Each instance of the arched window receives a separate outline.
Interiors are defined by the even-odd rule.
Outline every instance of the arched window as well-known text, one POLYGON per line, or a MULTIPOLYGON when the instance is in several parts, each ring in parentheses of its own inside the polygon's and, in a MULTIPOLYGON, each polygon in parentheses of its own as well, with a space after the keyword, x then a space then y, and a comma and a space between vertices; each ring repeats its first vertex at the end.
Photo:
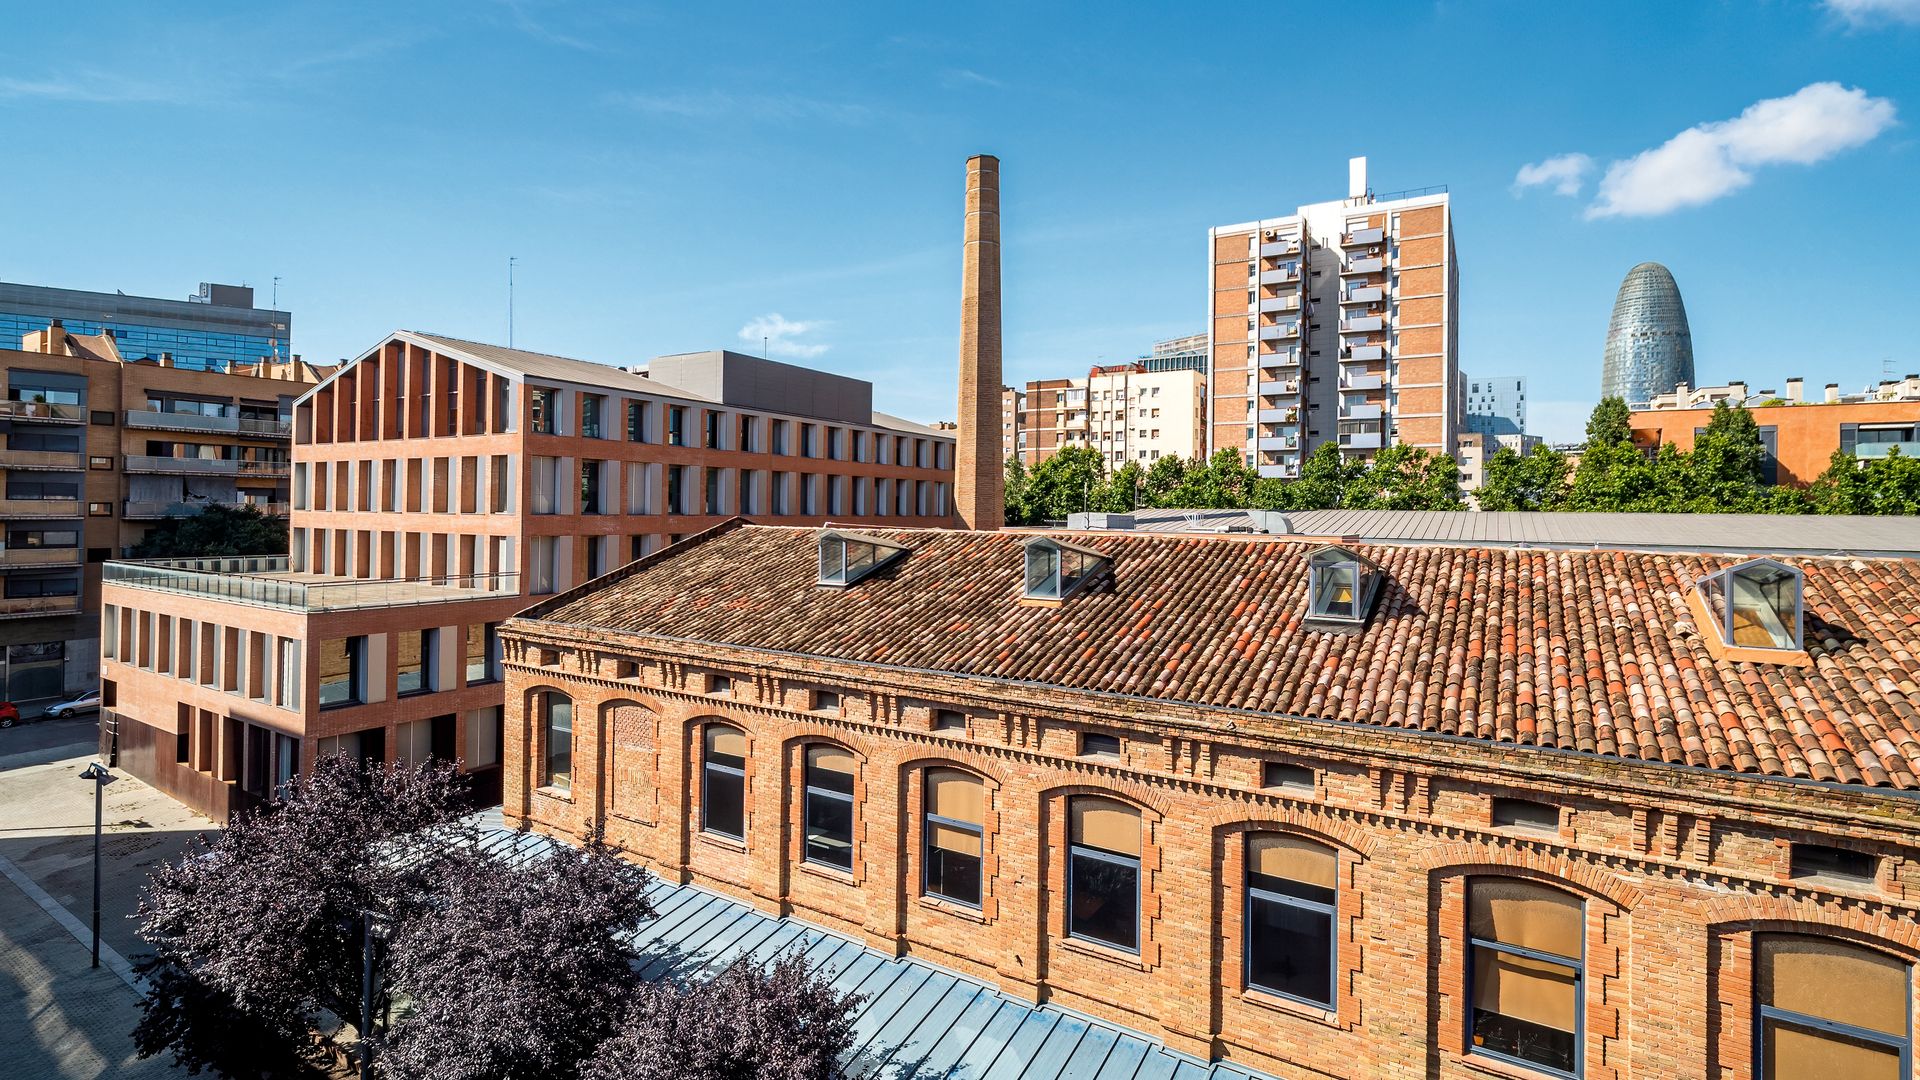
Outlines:
POLYGON ((804 785, 803 860, 851 871, 853 861, 854 781, 855 760, 850 752, 838 746, 819 744, 806 747, 804 785))
POLYGON ((1771 1080, 1826 1076, 1863 1080, 1910 1077, 1909 964, 1872 950, 1812 935, 1765 934, 1756 936, 1756 977, 1761 1077, 1771 1080))
POLYGON ((738 729, 718 724, 708 724, 704 730, 702 809, 702 830, 744 841, 746 735, 738 729))
POLYGON ((1247 835, 1246 876, 1248 898, 1246 942, 1248 983, 1251 987, 1328 1009, 1334 1008, 1337 854, 1331 847, 1293 836, 1271 833, 1255 833, 1247 835))
POLYGON ((1111 799, 1085 796, 1070 799, 1070 835, 1068 881, 1068 935, 1137 952, 1139 939, 1141 822, 1137 809, 1111 799))
POLYGON ((1562 891, 1523 880, 1489 877, 1473 879, 1469 885, 1469 951, 1470 1051, 1567 1076, 1579 1076, 1583 982, 1584 908, 1580 899, 1562 891))
POLYGON ((539 696, 545 751, 542 786, 561 791, 570 791, 572 767, 572 701, 567 695, 553 691, 544 691, 539 696))
POLYGON ((952 768, 932 768, 926 772, 924 807, 925 860, 923 885, 924 893, 976 907, 981 905, 984 837, 984 784, 979 778, 952 768))

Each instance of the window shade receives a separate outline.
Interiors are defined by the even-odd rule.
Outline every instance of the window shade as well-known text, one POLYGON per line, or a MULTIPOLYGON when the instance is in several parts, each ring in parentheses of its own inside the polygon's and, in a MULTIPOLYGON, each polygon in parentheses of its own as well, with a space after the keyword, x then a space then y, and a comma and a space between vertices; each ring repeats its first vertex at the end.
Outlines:
POLYGON ((952 826, 935 823, 928 823, 928 842, 934 847, 945 851, 977 857, 981 856, 983 846, 980 834, 952 826))
MULTIPOLYGON (((808 748, 807 755, 808 768, 851 778, 855 770, 855 759, 849 751, 833 746, 817 745, 808 748)), ((744 745, 740 753, 744 756, 744 745)))
POLYGON ((1802 935, 1763 935, 1757 939, 1760 1001, 1774 1007, 1902 1037, 1907 1034, 1908 1004, 1908 966, 1889 956, 1828 939, 1802 935))
POLYGON ((1575 1031, 1575 1013, 1578 999, 1576 975, 1572 968, 1480 947, 1474 947, 1474 1008, 1568 1032, 1575 1031))
POLYGON ((1473 880, 1470 890, 1470 932, 1472 936, 1576 959, 1582 956, 1582 904, 1578 898, 1551 888, 1516 879, 1482 878, 1473 880))
POLYGON ((707 749, 710 754, 721 754, 744 759, 747 753, 747 741, 744 733, 736 729, 720 726, 710 726, 707 730, 707 749))
POLYGON ((927 775, 927 808, 929 812, 944 818, 975 824, 984 823, 984 784, 976 778, 956 770, 946 769, 932 769, 927 775))
POLYGON ((1900 1054, 1892 1048, 1777 1021, 1768 1021, 1765 1036, 1766 1049, 1762 1075, 1768 1080, 1798 1080, 1811 1077, 1843 1077, 1847 1080, 1901 1080, 1900 1054))
POLYGON ((1093 798, 1078 798, 1071 802, 1071 839, 1073 843, 1123 855, 1138 856, 1140 852, 1140 824, 1138 812, 1132 808, 1109 800, 1093 798))
POLYGON ((1324 845, 1288 835, 1267 833, 1251 835, 1248 840, 1249 869, 1256 874, 1293 880, 1327 889, 1335 889, 1337 876, 1337 857, 1334 850, 1324 845))

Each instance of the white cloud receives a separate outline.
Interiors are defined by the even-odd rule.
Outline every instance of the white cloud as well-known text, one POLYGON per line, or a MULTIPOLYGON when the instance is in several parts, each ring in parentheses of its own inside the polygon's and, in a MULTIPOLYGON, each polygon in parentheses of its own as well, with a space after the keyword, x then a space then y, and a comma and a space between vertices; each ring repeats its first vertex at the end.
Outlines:
POLYGON ((189 104, 199 99, 198 92, 187 86, 142 81, 106 71, 83 69, 55 77, 39 78, 0 77, 0 98, 35 98, 91 104, 189 104))
POLYGON ((1550 184, 1557 195, 1574 196, 1579 194, 1586 176, 1594 167, 1593 159, 1584 153, 1575 152, 1558 155, 1539 162, 1525 165, 1519 170, 1512 186, 1516 195, 1532 187, 1550 184))
POLYGON ((1851 24, 1857 26, 1888 22, 1920 23, 1920 0, 1824 0, 1827 9, 1851 24))
POLYGON ((829 324, 823 321, 799 321, 789 320, 779 313, 772 313, 752 319, 737 333, 741 340, 753 343, 764 343, 765 352, 771 356, 806 359, 816 358, 826 352, 830 346, 824 343, 799 341, 795 339, 826 328, 829 324))
POLYGON ((1872 140, 1895 123, 1895 107, 1889 99, 1869 97, 1861 90, 1828 82, 1811 84, 1789 96, 1759 101, 1734 119, 1701 124, 1680 133, 1662 145, 1610 165, 1600 183, 1596 202, 1587 209, 1587 217, 1653 216, 1712 201, 1751 184, 1756 167, 1777 164, 1812 164, 1872 140))
POLYGON ((710 119, 738 117, 761 121, 788 121, 815 119, 850 125, 862 124, 873 118, 873 109, 857 103, 828 101, 790 94, 765 95, 761 94, 739 95, 717 91, 655 94, 633 92, 612 94, 607 97, 609 103, 635 112, 686 119, 710 119))

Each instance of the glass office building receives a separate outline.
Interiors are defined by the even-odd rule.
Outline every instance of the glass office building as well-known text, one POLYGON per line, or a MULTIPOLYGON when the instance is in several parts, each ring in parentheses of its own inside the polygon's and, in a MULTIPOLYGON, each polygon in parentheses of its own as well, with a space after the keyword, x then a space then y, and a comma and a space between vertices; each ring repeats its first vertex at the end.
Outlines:
POLYGON ((113 331, 120 356, 128 360, 172 358, 173 365, 182 369, 228 371, 235 363, 256 363, 263 359, 286 361, 289 357, 291 313, 254 307, 251 287, 202 283, 198 294, 185 300, 171 300, 7 283, 0 283, 0 347, 18 349, 25 334, 47 329, 51 321, 58 318, 69 332, 85 335, 113 331))
POLYGON ((1655 396, 1673 392, 1680 383, 1696 386, 1693 352, 1686 313, 1677 285, 1670 271, 1660 263, 1646 262, 1631 268, 1618 291, 1604 348, 1602 396, 1623 398, 1629 405, 1647 402, 1655 396))

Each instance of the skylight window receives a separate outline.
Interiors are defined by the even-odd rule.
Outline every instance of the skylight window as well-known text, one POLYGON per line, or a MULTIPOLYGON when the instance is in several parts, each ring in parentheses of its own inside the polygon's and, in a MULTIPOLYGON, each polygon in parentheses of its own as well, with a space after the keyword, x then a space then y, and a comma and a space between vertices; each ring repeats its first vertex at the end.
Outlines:
POLYGON ((1037 538, 1024 543, 1025 568, 1023 596, 1028 599, 1058 601, 1070 596, 1094 577, 1100 569, 1110 563, 1108 557, 1092 550, 1081 548, 1048 538, 1037 538))
POLYGON ((1309 619, 1350 623, 1363 623, 1370 611, 1382 576, 1377 566, 1348 549, 1329 545, 1316 551, 1309 557, 1309 619))
POLYGON ((849 586, 905 556, 909 548, 863 534, 826 530, 819 535, 819 569, 818 584, 837 587, 849 586))
POLYGON ((1730 647, 1803 651, 1803 574, 1798 569, 1770 559, 1756 559, 1718 572, 1700 580, 1695 588, 1723 643, 1730 647))

